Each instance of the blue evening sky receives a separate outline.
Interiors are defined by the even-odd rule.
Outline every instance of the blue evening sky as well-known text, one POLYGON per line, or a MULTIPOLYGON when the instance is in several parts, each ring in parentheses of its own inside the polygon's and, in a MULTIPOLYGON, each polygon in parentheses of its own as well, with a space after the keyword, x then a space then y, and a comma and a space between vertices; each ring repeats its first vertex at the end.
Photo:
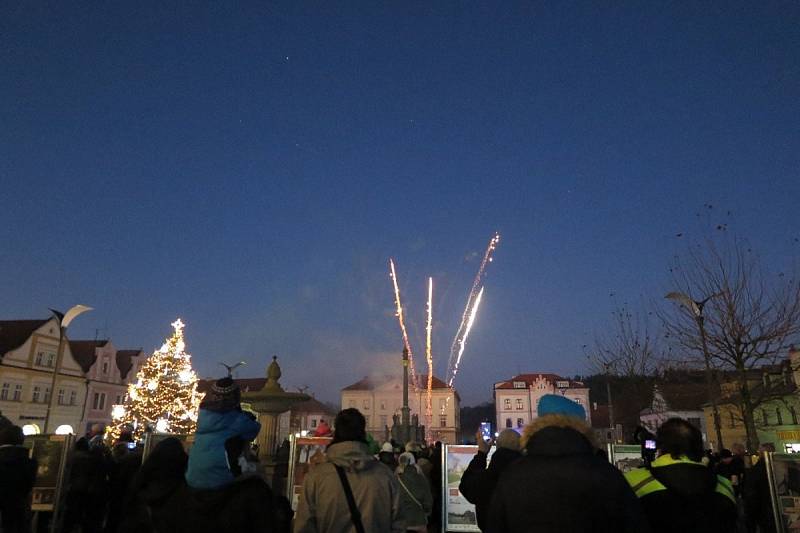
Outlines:
POLYGON ((10 2, 0 7, 0 319, 44 317, 48 308, 84 303, 97 309, 75 321, 71 337, 110 336, 119 347, 157 348, 177 315, 183 318, 196 367, 202 376, 221 375, 217 361, 249 361, 241 375, 262 375, 271 354, 279 354, 286 386, 308 385, 322 399, 337 400, 339 389, 398 360, 401 346, 386 260, 396 257, 415 350, 422 353, 426 275, 436 278, 434 346, 438 374, 443 374, 449 349, 480 255, 496 229, 503 237, 486 279, 486 293, 456 384, 466 404, 491 398, 491 384, 521 371, 586 372, 582 347, 607 327, 614 303, 656 301, 665 286, 670 259, 721 222, 751 242, 773 267, 792 263, 798 256, 800 177, 800 6, 795 2, 88 2, 10 2))

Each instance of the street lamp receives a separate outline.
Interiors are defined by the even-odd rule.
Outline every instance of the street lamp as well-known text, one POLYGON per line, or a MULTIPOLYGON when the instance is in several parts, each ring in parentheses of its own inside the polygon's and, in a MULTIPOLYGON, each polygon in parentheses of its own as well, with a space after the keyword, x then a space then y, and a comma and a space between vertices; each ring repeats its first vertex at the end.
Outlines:
POLYGON ((53 370, 50 391, 44 424, 43 433, 47 433, 49 423, 53 404, 53 400, 56 395, 55 391, 57 376, 63 357, 63 340, 68 326, 76 317, 85 312, 92 310, 93 308, 79 304, 72 307, 64 314, 52 309, 50 309, 55 318, 59 321, 59 341, 55 365, 53 370))
POLYGON ((718 450, 723 449, 723 442, 722 438, 719 411, 713 387, 713 376, 711 366, 710 355, 708 349, 703 312, 705 304, 711 299, 720 295, 722 293, 715 293, 700 301, 696 301, 685 294, 678 292, 671 292, 665 295, 665 298, 675 301, 689 309, 693 314, 699 330, 705 365, 707 390, 709 401, 712 407, 713 418, 717 440, 718 450))

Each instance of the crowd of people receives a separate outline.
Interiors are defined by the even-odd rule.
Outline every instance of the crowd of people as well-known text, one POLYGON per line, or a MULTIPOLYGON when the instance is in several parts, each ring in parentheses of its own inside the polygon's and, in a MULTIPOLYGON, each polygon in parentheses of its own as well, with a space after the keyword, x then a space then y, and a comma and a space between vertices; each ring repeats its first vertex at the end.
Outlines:
MULTIPOLYGON (((241 409, 239 387, 228 377, 215 382, 201 404, 194 443, 188 455, 182 442, 172 436, 159 441, 145 459, 127 431, 109 448, 99 426, 75 442, 64 487, 63 516, 57 530, 65 533, 230 532, 248 531, 294 533, 440 532, 442 519, 441 443, 430 447, 418 442, 377 444, 367 433, 365 418, 357 409, 345 409, 336 416, 325 455, 314 461, 305 477, 295 514, 286 498, 273 492, 259 472, 249 444, 261 430, 254 416, 241 409)), ((677 417, 662 424, 655 436, 657 454, 646 466, 622 474, 597 447, 581 406, 559 395, 545 395, 538 404, 538 417, 521 434, 507 429, 488 441, 477 434, 478 451, 461 476, 459 490, 474 505, 480 531, 495 533, 518 532, 716 533, 728 532, 769 533, 775 530, 764 461, 746 469, 742 448, 711 455, 704 452, 701 431, 677 417)), ((0 429, 0 532, 29 533, 30 494, 36 475, 37 463, 29 457, 20 428, 9 425, 0 429)))

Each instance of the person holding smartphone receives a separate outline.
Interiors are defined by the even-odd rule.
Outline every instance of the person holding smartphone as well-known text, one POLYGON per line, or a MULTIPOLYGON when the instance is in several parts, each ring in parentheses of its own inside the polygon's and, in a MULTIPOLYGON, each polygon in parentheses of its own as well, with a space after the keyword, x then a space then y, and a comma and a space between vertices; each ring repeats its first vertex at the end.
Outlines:
POLYGON ((494 491, 501 474, 514 462, 521 457, 519 449, 520 435, 512 429, 505 429, 498 435, 496 443, 491 439, 491 429, 489 423, 482 423, 476 435, 478 446, 478 451, 462 475, 459 490, 468 501, 476 506, 476 516, 479 528, 485 531, 487 526, 489 509, 494 491), (487 468, 488 455, 493 443, 497 447, 487 468))

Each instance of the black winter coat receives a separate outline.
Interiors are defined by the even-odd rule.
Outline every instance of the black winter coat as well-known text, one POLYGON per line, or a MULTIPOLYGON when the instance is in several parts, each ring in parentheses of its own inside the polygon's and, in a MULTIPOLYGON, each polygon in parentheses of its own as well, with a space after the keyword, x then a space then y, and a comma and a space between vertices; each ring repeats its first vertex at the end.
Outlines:
POLYGON ((17 533, 27 530, 28 516, 30 509, 29 497, 35 480, 37 468, 37 462, 29 457, 29 450, 22 446, 5 445, 0 447, 0 520, 0 531, 7 533, 17 533))
POLYGON ((506 469, 500 478, 492 500, 487 532, 499 533, 646 533, 650 531, 639 503, 627 482, 617 469, 597 455, 595 450, 586 437, 573 428, 549 426, 538 431, 530 437, 526 447, 527 455, 506 469))
POLYGON ((479 451, 471 461, 461 478, 459 489, 463 496, 476 507, 476 515, 479 528, 483 531, 487 531, 489 509, 494 491, 500 476, 510 464, 519 459, 521 455, 518 451, 502 448, 497 448, 487 468, 487 454, 479 451))

